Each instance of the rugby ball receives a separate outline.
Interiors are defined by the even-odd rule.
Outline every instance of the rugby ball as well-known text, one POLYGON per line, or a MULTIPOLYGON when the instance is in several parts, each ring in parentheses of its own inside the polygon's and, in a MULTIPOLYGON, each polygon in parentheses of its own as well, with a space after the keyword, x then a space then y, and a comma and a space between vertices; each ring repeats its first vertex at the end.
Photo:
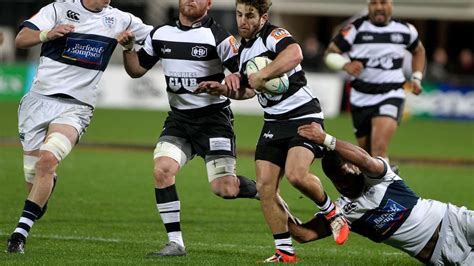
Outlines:
MULTIPOLYGON (((269 93, 275 95, 281 94, 285 93, 288 89, 289 85, 288 75, 284 74, 280 76, 269 80, 265 83, 264 90, 269 93)), ((265 67, 273 61, 266 57, 260 57, 255 57, 251 59, 247 62, 246 69, 246 75, 248 76, 252 74, 257 72, 265 67)))

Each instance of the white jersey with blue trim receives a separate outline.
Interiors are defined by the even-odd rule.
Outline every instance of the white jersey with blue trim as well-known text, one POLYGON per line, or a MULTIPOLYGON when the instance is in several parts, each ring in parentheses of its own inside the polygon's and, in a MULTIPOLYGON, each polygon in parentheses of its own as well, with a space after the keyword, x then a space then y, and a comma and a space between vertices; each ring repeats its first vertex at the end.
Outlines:
POLYGON ((355 199, 351 199, 342 196, 337 201, 342 208, 342 212, 349 222, 351 226, 351 230, 368 238, 376 242, 382 242, 404 251, 413 256, 417 255, 426 244, 443 218, 447 208, 447 204, 433 200, 421 199, 411 190, 405 185, 402 179, 391 170, 387 162, 381 158, 377 158, 383 161, 386 169, 385 173, 381 176, 376 178, 365 177, 365 191, 361 196, 355 199))
POLYGON ((21 27, 27 27, 36 30, 50 30, 61 24, 74 24, 74 31, 62 37, 42 44, 40 61, 37 72, 32 85, 31 90, 44 95, 66 94, 84 103, 94 107, 97 100, 97 86, 104 71, 117 44, 116 36, 127 29, 135 34, 137 42, 143 42, 153 27, 145 24, 138 17, 109 6, 98 12, 90 11, 79 0, 62 2, 52 3, 44 7, 35 15, 23 23, 21 27))

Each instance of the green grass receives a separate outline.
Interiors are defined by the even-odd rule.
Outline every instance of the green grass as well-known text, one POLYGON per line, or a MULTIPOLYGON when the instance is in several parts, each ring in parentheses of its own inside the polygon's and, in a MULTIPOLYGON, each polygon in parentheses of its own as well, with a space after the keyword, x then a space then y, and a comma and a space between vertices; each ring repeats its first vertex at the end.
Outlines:
MULTIPOLYGON (((79 145, 58 168, 59 181, 50 203, 47 215, 35 224, 27 244, 27 253, 22 255, 11 255, 0 252, 0 264, 36 264, 40 265, 63 264, 100 264, 115 265, 120 264, 253 265, 274 253, 272 236, 264 221, 258 201, 246 199, 242 200, 223 200, 213 195, 208 184, 202 159, 196 158, 183 168, 177 178, 177 185, 182 206, 182 228, 189 256, 180 258, 149 259, 144 256, 147 252, 156 251, 166 240, 166 234, 155 206, 152 172, 152 148, 160 132, 165 113, 145 111, 104 110, 98 109, 88 132, 81 141, 86 142, 131 143, 149 146, 150 150, 96 149, 79 145)), ((405 156, 474 159, 474 124, 462 122, 443 122, 424 120, 409 120, 403 124, 394 139, 391 148, 393 156, 405 156)), ((417 261, 404 253, 383 244, 376 244, 355 234, 351 234, 349 242, 339 247, 330 238, 306 244, 296 244, 300 265, 419 265, 417 261)), ((474 187, 473 166, 457 167, 437 165, 400 164, 402 177, 420 196, 448 201, 474 209, 474 202, 471 191, 474 187)), ((26 194, 22 175, 22 154, 20 145, 0 145, 0 240, 4 241, 16 225, 26 194)), ((239 149, 250 149, 254 147, 262 121, 261 117, 237 116, 235 122, 239 149)), ((307 220, 316 210, 312 203, 284 181, 281 192, 297 216, 307 220)), ((16 105, 0 103, 0 137, 17 138, 16 105)), ((338 137, 353 141, 350 119, 344 116, 326 121, 326 128, 338 137)), ((255 173, 252 156, 240 156, 238 162, 238 173, 253 177, 255 173)), ((337 193, 321 171, 319 163, 315 163, 312 170, 320 177, 330 196, 335 199, 337 193)))

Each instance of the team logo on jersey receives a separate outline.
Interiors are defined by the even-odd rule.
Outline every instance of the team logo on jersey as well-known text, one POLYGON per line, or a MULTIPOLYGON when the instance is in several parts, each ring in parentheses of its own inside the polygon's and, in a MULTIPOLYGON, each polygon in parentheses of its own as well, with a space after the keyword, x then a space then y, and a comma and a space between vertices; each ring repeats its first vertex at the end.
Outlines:
POLYGON ((194 46, 196 47, 192 47, 191 55, 194 57, 201 58, 203 58, 207 56, 207 48, 202 46, 194 46))
POLYGON ((277 40, 280 40, 286 37, 291 36, 291 34, 286 30, 282 28, 277 28, 272 31, 271 36, 277 40))
POLYGON ((350 202, 346 204, 343 207, 343 212, 346 214, 348 214, 357 209, 357 204, 353 202, 350 202))
POLYGON ((71 10, 68 10, 66 14, 67 19, 71 21, 78 22, 80 19, 80 14, 71 10))
POLYGON ((395 33, 391 34, 390 38, 393 43, 402 43, 404 40, 403 35, 399 33, 395 33))
POLYGON ((114 17, 106 16, 104 17, 103 18, 103 22, 106 27, 111 28, 113 27, 116 22, 116 18, 114 17))

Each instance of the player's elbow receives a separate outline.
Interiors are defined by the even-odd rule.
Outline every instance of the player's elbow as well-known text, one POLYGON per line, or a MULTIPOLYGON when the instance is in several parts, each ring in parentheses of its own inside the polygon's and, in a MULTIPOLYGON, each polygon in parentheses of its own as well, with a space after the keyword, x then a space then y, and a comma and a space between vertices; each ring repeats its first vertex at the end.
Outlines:
POLYGON ((140 78, 147 72, 145 71, 141 71, 134 69, 130 68, 126 68, 126 71, 129 76, 134 79, 140 78))
POLYGON ((25 42, 23 37, 22 37, 20 33, 19 35, 16 36, 15 41, 15 47, 18 49, 25 49, 29 48, 29 47, 26 42, 25 42))

